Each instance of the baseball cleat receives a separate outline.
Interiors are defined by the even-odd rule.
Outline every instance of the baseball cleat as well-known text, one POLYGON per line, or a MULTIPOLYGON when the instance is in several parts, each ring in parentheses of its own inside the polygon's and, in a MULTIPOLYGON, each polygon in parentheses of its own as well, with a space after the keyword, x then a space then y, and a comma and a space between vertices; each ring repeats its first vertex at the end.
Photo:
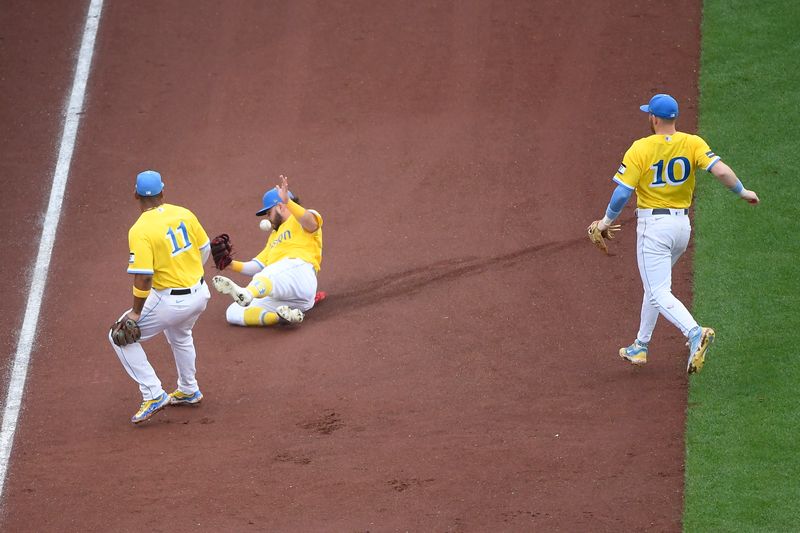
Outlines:
POLYGON ((138 424, 147 420, 169 404, 170 398, 168 394, 165 392, 157 398, 143 401, 137 413, 131 418, 131 423, 138 424))
POLYGON ((298 324, 302 322, 304 318, 303 312, 298 309, 292 309, 287 306, 281 306, 276 308, 276 312, 281 320, 282 323, 298 324))
POLYGON ((634 365, 644 365, 647 361, 648 347, 647 343, 642 343, 637 339, 632 345, 619 349, 619 356, 634 365))
POLYGON ((699 332, 689 339, 689 357, 687 365, 687 374, 698 373, 701 371, 704 364, 705 356, 710 346, 715 341, 715 331, 711 328, 702 327, 699 332))
POLYGON ((176 390, 169 394, 169 401, 170 405, 194 405, 200 403, 203 398, 203 394, 198 390, 191 394, 184 393, 180 390, 176 390))
POLYGON ((243 307, 245 307, 249 305, 253 298, 252 294, 247 290, 239 286, 227 277, 221 276, 213 276, 212 282, 216 290, 221 293, 230 295, 236 303, 243 307))

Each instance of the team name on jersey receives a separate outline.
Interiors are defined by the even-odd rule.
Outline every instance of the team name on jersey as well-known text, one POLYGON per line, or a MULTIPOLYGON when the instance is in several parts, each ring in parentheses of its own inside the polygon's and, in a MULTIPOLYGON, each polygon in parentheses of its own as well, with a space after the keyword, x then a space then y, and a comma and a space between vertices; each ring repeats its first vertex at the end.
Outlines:
POLYGON ((290 230, 286 230, 280 235, 270 243, 270 247, 272 248, 276 246, 285 240, 291 239, 292 238, 290 230))

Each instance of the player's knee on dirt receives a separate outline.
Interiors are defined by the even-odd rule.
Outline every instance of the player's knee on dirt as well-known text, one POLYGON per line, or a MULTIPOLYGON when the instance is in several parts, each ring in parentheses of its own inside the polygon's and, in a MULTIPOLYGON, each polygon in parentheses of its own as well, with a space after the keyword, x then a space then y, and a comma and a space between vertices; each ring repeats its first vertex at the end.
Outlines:
POLYGON ((244 308, 235 303, 233 303, 227 308, 226 313, 226 318, 227 322, 233 325, 244 326, 246 325, 244 319, 244 312, 246 308, 244 308))
POLYGON ((271 326, 277 324, 279 320, 277 313, 258 308, 248 308, 244 310, 243 316, 245 325, 250 326, 271 326))
POLYGON ((264 276, 255 276, 251 282, 247 287, 248 291, 252 294, 254 298, 262 298, 270 295, 272 292, 273 285, 271 280, 264 276))

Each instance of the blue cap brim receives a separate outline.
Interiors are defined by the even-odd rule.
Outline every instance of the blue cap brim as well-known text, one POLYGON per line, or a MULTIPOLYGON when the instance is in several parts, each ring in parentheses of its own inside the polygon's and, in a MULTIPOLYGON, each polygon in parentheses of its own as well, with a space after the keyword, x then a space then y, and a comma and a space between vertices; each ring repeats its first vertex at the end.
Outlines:
POLYGON ((268 207, 264 207, 256 213, 256 216, 263 216, 268 211, 276 206, 282 202, 275 202, 275 203, 268 207))
POLYGON ((640 110, 644 112, 649 113, 651 112, 648 104, 644 105, 642 105, 640 106, 640 110))

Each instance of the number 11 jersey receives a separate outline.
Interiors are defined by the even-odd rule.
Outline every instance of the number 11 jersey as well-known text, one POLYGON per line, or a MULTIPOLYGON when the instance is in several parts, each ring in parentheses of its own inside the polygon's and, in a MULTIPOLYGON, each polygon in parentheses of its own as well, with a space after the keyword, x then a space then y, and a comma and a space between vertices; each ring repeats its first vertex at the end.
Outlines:
POLYGON ((148 274, 153 276, 153 288, 157 289, 193 287, 203 275, 203 268, 200 250, 210 245, 208 236, 196 217, 191 211, 182 207, 165 203, 142 213, 130 230, 128 235, 130 254, 127 272, 133 274, 148 274))

